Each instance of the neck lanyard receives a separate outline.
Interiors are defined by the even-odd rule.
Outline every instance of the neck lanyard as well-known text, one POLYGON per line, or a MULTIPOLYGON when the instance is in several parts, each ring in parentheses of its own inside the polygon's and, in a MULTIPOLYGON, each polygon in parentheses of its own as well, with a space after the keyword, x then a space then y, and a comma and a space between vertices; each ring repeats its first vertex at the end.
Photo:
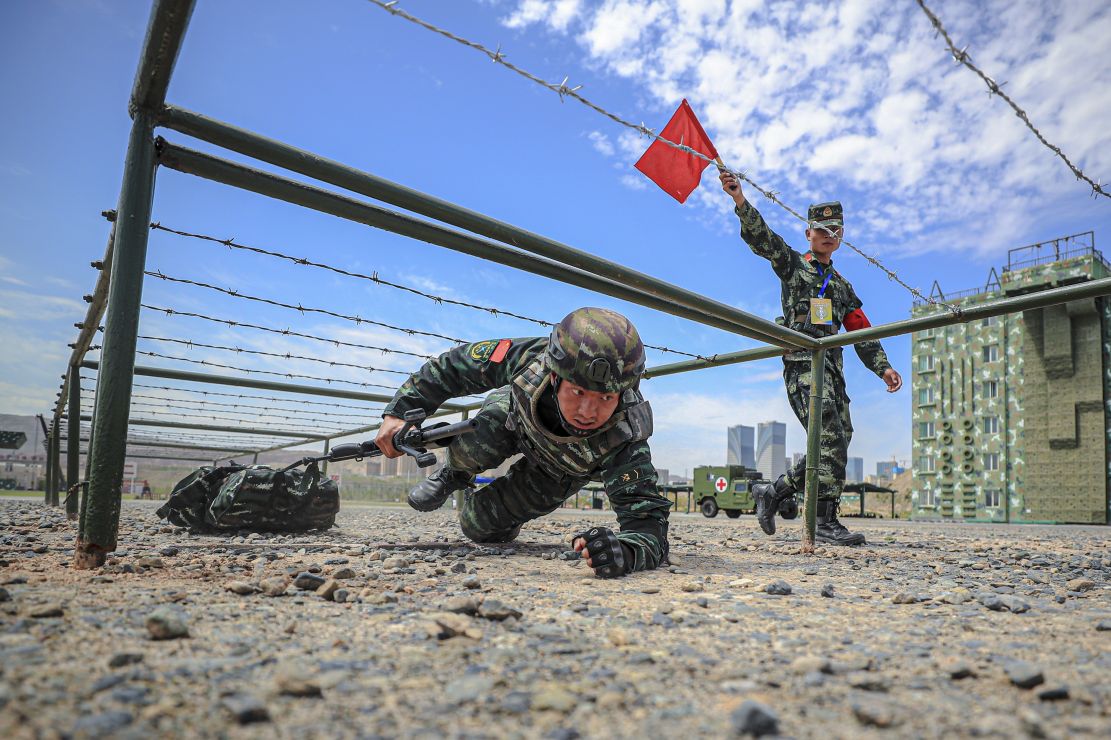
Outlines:
POLYGON ((833 271, 832 267, 830 266, 824 271, 822 265, 815 257, 814 264, 820 276, 824 275, 824 278, 817 296, 819 298, 824 298, 824 293, 830 281, 833 271))

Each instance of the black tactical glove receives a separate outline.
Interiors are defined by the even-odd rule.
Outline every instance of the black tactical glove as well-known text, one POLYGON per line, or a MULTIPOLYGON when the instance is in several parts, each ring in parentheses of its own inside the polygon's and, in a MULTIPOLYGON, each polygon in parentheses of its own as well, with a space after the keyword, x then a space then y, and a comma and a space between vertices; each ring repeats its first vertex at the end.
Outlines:
POLYGON ((623 545, 611 529, 604 527, 595 527, 575 535, 572 539, 572 543, 581 538, 585 540, 585 549, 589 551, 589 556, 594 571, 597 576, 603 578, 609 578, 620 577, 631 571, 633 564, 633 558, 631 554, 626 552, 623 545))
POLYGON ((798 516, 799 512, 798 502, 795 496, 791 495, 780 502, 778 508, 778 513, 783 519, 792 520, 798 516))

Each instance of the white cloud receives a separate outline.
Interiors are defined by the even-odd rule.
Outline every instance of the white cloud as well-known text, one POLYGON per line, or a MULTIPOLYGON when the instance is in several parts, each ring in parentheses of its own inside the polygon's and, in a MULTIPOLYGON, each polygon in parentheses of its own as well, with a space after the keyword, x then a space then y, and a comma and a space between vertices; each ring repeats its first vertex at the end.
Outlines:
POLYGON ((591 131, 586 135, 595 149, 603 155, 609 157, 613 156, 615 152, 615 148, 613 144, 606 135, 598 131, 591 131))
MULTIPOLYGON (((953 61, 925 16, 913 4, 896 8, 879 2, 723 2, 715 0, 609 0, 581 7, 565 27, 601 69, 635 83, 654 105, 659 126, 682 97, 688 97, 727 163, 746 172, 798 209, 814 198, 841 197, 861 217, 851 226, 861 246, 897 244, 900 251, 996 252, 1061 205, 1087 195, 1061 161, 1034 139, 1003 101, 988 95, 981 79, 953 61), (1005 226, 987 225, 1000 211, 1019 215, 1005 226), (894 215, 915 212, 913 222, 894 215)), ((957 43, 968 46, 974 62, 1002 83, 1046 135, 1093 177, 1111 171, 1111 128, 1102 121, 1110 104, 1111 57, 1094 53, 1111 34, 1111 5, 1070 0, 1058 3, 993 1, 984 3, 952 2, 938 9, 957 43)), ((639 155, 645 142, 626 132, 618 136, 617 157, 639 155)), ((554 4, 523 0, 517 10, 540 21, 553 11, 554 4)))

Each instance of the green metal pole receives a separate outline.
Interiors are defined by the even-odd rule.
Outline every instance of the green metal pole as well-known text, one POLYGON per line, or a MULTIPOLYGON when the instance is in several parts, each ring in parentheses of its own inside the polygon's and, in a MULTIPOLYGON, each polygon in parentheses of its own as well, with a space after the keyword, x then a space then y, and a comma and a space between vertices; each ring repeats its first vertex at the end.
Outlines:
POLYGON ((734 328, 712 323, 734 333, 740 325, 747 328, 742 334, 784 346, 812 348, 817 345, 810 337, 694 292, 515 226, 289 145, 181 108, 166 105, 160 113, 159 124, 246 155, 490 238, 560 264, 661 299, 665 311, 678 315, 677 308, 683 307, 703 316, 699 320, 710 325, 714 319, 734 328))
POLYGON ((79 509, 79 497, 78 490, 74 487, 80 479, 80 419, 80 378, 79 367, 71 365, 69 369, 68 390, 69 417, 68 422, 67 457, 67 477, 68 487, 66 499, 66 515, 68 520, 76 520, 79 509))
POLYGON ((46 435, 45 456, 44 495, 44 503, 47 507, 51 505, 51 494, 54 483, 54 467, 52 463, 53 435, 49 430, 46 435))
POLYGON ((166 142, 159 139, 159 161, 162 166, 247 190, 456 251, 615 297, 751 338, 790 348, 812 349, 818 343, 813 338, 646 276, 652 286, 668 286, 685 300, 674 299, 636 281, 622 282, 612 276, 615 264, 594 258, 581 265, 563 252, 552 259, 516 249, 309 185, 166 142))
POLYGON ((816 524, 816 513, 819 481, 820 441, 822 425, 823 399, 825 380, 825 350, 817 349, 812 352, 811 392, 809 401, 805 493, 805 526, 803 552, 813 552, 816 524))
POLYGON ((86 510, 75 548, 74 567, 80 569, 98 567, 104 563, 107 553, 116 548, 137 333, 155 178, 155 159, 152 116, 146 110, 135 111, 125 163, 115 234, 114 253, 96 398, 90 456, 92 460, 86 510))

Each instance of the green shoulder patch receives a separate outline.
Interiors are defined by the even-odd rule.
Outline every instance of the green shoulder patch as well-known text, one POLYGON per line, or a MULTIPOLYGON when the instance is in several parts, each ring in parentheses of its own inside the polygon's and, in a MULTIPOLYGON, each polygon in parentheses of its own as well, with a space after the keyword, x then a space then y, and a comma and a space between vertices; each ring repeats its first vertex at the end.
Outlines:
POLYGON ((488 361, 498 342, 491 340, 474 343, 469 350, 469 357, 477 362, 484 362, 488 361))

